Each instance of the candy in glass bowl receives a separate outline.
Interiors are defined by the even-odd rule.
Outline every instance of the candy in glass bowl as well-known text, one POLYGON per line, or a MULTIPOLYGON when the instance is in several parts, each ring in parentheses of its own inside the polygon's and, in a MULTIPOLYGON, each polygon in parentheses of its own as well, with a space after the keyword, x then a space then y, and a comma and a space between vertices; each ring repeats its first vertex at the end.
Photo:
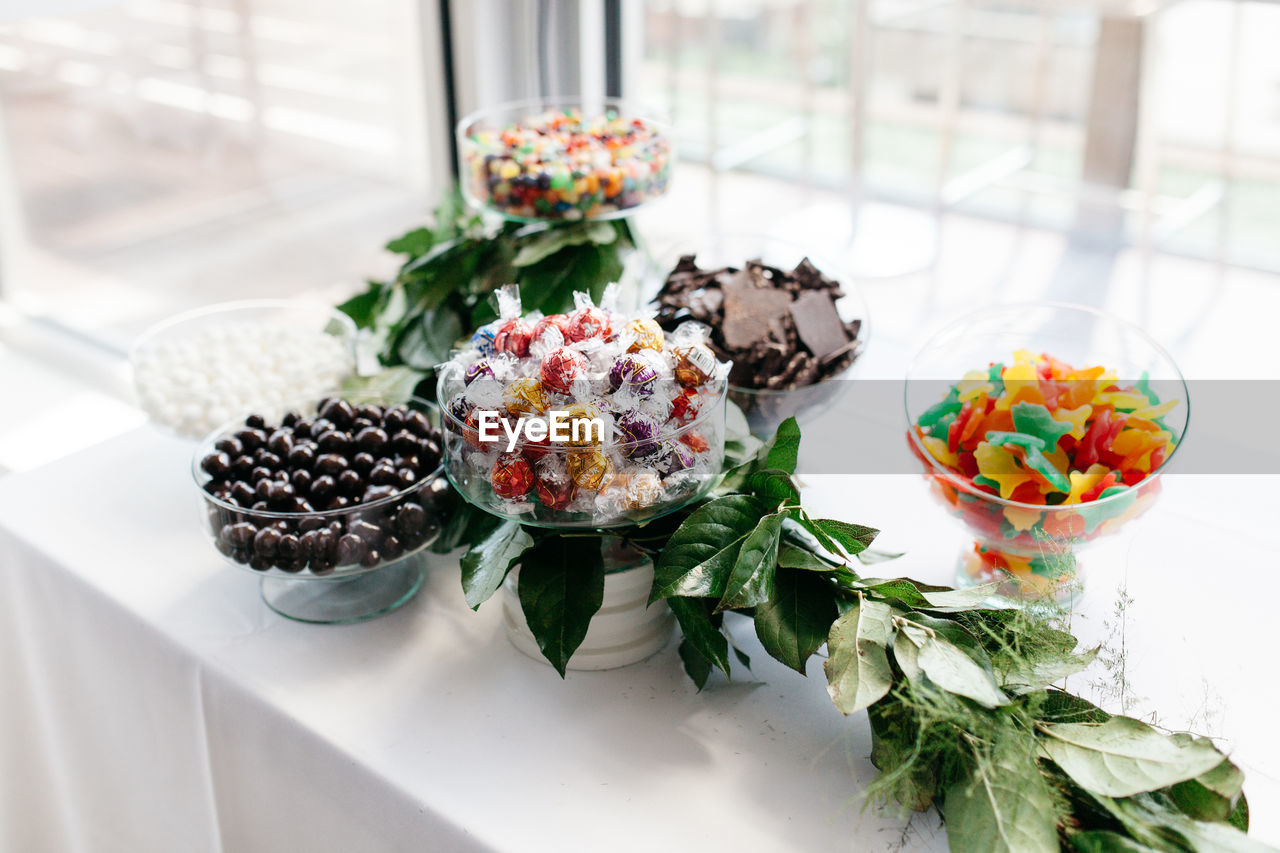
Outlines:
POLYGON ((437 399, 442 400, 446 471, 454 487, 468 500, 492 514, 531 525, 601 529, 643 522, 681 507, 710 488, 723 464, 727 363, 718 361, 705 343, 707 330, 694 322, 666 335, 649 316, 623 314, 612 309, 608 292, 599 307, 579 293, 575 310, 568 314, 522 316, 513 288, 501 292, 502 318, 481 329, 440 371, 437 399))
POLYGON ((204 526, 216 549, 233 564, 260 574, 262 598, 275 611, 299 621, 328 623, 356 621, 390 611, 411 599, 421 584, 424 570, 416 556, 438 536, 450 495, 441 464, 439 410, 430 402, 416 398, 400 402, 372 395, 338 395, 321 398, 309 397, 238 419, 214 431, 198 446, 192 470, 202 498, 204 526))
POLYGON ((785 418, 794 416, 802 423, 835 405, 849 388, 869 340, 868 307, 859 290, 836 264, 795 244, 760 235, 725 234, 692 251, 687 245, 668 253, 667 278, 654 300, 658 323, 669 330, 692 318, 711 327, 709 345, 719 358, 732 362, 729 397, 746 415, 751 432, 764 440, 772 436, 785 418))
POLYGON ((961 556, 957 580, 963 584, 1009 581, 1006 592, 1066 595, 1076 574, 1076 555, 1084 545, 1115 531, 1150 507, 1160 490, 1160 478, 1185 436, 1189 414, 1188 388, 1169 354, 1139 328, 1091 308, 1061 304, 993 306, 944 327, 919 353, 908 372, 905 397, 910 446, 923 467, 933 496, 976 537, 972 549, 961 556))
POLYGON ((518 221, 606 219, 629 215, 634 209, 665 194, 669 185, 673 158, 672 140, 664 123, 640 116, 629 104, 616 99, 601 99, 591 104, 575 99, 551 98, 509 103, 474 113, 459 121, 457 137, 463 193, 470 204, 518 221))
POLYGON ((332 307, 285 299, 260 299, 220 303, 173 316, 148 329, 131 347, 130 358, 138 400, 153 422, 185 438, 200 439, 238 413, 278 406, 291 398, 323 393, 339 386, 355 369, 354 347, 357 331, 352 319, 332 307))

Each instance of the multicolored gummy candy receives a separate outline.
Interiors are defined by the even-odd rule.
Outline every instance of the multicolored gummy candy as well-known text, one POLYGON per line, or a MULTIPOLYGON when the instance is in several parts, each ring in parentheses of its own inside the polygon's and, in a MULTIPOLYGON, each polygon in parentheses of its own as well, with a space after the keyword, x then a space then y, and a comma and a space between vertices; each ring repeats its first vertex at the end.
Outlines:
MULTIPOLYGON (((1123 513, 1137 494, 1090 507, 1092 502, 1124 495, 1156 471, 1172 453, 1180 437, 1164 421, 1178 401, 1161 401, 1145 379, 1126 385, 1112 372, 1100 366, 1077 368, 1049 355, 1017 351, 1011 364, 998 363, 967 373, 940 401, 919 416, 913 428, 925 453, 969 488, 955 490, 954 502, 973 504, 985 493, 1025 506, 987 504, 989 532, 1010 540, 1040 532, 1055 538, 1077 538, 1093 534, 1102 523, 1123 513)), ((985 520, 966 516, 967 522, 980 525, 985 520)))

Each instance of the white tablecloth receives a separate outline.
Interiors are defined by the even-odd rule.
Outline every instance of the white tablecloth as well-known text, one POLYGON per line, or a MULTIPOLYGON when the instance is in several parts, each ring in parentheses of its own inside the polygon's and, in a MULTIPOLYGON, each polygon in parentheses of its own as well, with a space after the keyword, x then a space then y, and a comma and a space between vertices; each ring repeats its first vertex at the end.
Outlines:
MULTIPOLYGON (((52 851, 700 849, 705 850, 887 849, 901 843, 902 821, 861 810, 860 787, 873 777, 865 715, 845 719, 828 703, 818 658, 804 679, 767 659, 743 621, 734 635, 752 655, 756 678, 695 693, 682 671, 673 645, 643 664, 604 673, 571 673, 563 683, 550 668, 521 656, 502 635, 496 600, 473 613, 462 602, 455 559, 434 558, 427 583, 415 601, 390 616, 351 626, 309 626, 284 620, 260 603, 256 577, 227 566, 203 537, 188 468, 189 446, 145 428, 33 472, 0 479, 0 851, 52 851)), ((1136 713, 1158 708, 1161 723, 1216 733, 1247 769, 1257 837, 1280 843, 1280 750, 1274 737, 1274 606, 1280 587, 1272 541, 1275 480, 1238 478, 1235 503, 1221 500, 1214 479, 1169 477, 1162 500, 1148 516, 1087 556, 1088 586, 1073 628, 1089 642, 1125 635, 1128 696, 1136 713), (1120 585, 1134 599, 1121 620, 1112 612, 1120 585)), ((882 527, 883 546, 913 549, 892 571, 945 583, 964 538, 926 499, 915 477, 809 477, 805 501, 824 512, 882 527)), ((933 815, 917 819, 907 837, 909 849, 944 849, 933 815)), ((1090 678, 1116 703, 1113 674, 1102 670, 1070 686, 1090 696, 1090 678)))

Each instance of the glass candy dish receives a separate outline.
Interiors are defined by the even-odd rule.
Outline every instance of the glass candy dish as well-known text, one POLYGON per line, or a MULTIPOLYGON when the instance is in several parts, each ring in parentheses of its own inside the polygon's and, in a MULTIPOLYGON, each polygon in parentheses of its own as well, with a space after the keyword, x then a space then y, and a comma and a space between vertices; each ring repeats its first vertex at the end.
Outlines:
MULTIPOLYGON (((976 541, 961 554, 956 571, 959 586, 1001 581, 1005 594, 1068 596, 1078 575, 1077 554, 1088 544, 1115 531, 1150 508, 1160 491, 1160 480, 1185 436, 1189 414, 1188 387, 1169 354, 1140 328, 1094 309, 1070 304, 1041 303, 990 307, 954 321, 933 337, 917 355, 907 373, 905 400, 909 445, 922 467, 931 494, 954 517, 963 522, 976 541), (1067 443, 1078 440, 1069 432, 1052 448, 1045 447, 1047 458, 1057 455, 1055 466, 1072 465, 1062 476, 1070 476, 1071 494, 1057 504, 1027 502, 999 496, 975 484, 975 478, 939 460, 950 452, 940 430, 931 450, 928 429, 919 428, 920 421, 931 422, 953 388, 971 388, 986 381, 968 372, 988 370, 993 378, 1000 375, 991 365, 1009 365, 1020 350, 1035 358, 1043 354, 1080 369, 1098 366, 1110 371, 1101 378, 1101 390, 1135 388, 1149 400, 1173 406, 1155 419, 1155 426, 1168 433, 1173 444, 1161 458, 1149 457, 1150 472, 1139 472, 1085 500, 1084 484, 1100 482, 1101 469, 1092 477, 1074 467, 1081 454, 1066 457, 1067 443)), ((1050 380, 1035 376, 1009 399, 1025 393, 1029 403, 1038 395, 1072 393, 1076 379, 1050 380)), ((1124 409, 1130 402, 1117 402, 1113 414, 1134 417, 1144 408, 1124 409)), ((1007 473, 1020 479, 1028 468, 1022 460, 1007 473)), ((986 432, 985 420, 977 432, 1002 440, 999 432, 986 432)), ((1066 429, 1066 413, 1056 427, 1066 429)))
MULTIPOLYGON (((741 269, 748 260, 759 260, 770 266, 790 271, 806 258, 824 275, 839 283, 843 296, 835 301, 836 310, 842 322, 861 321, 858 334, 849 351, 835 359, 842 365, 834 373, 815 383, 789 388, 751 387, 735 380, 736 373, 730 376, 729 399, 743 411, 752 434, 763 439, 772 437, 783 420, 793 416, 802 424, 813 419, 836 404, 849 389, 870 338, 869 309, 863 294, 843 268, 830 259, 790 242, 755 234, 725 234, 699 247, 675 247, 663 255, 665 262, 663 275, 674 268, 682 256, 693 254, 697 265, 706 271, 730 266, 741 269)), ((770 377, 760 376, 757 384, 764 384, 770 377)))
MULTIPOLYGON (((419 555, 439 534, 450 498, 439 446, 440 409, 419 397, 402 402, 371 395, 336 395, 319 401, 313 395, 259 413, 268 425, 286 423, 290 438, 283 465, 264 454, 285 448, 274 432, 253 427, 242 417, 224 425, 201 441, 191 468, 202 499, 202 525, 217 550, 231 563, 261 576, 261 598, 275 611, 294 620, 318 623, 354 622, 388 612, 410 600, 423 582, 423 569, 419 555), (318 412, 328 400, 346 400, 359 416, 371 421, 387 435, 383 459, 400 461, 396 483, 389 484, 368 470, 356 496, 339 472, 332 490, 319 493, 319 477, 329 472, 324 454, 340 457, 353 472, 363 465, 356 442, 343 451, 311 427, 320 422, 318 412), (238 450, 257 468, 307 470, 306 479, 273 475, 275 481, 290 483, 289 497, 281 499, 268 485, 263 493, 245 492, 248 463, 232 458, 230 471, 223 473, 226 459, 209 463, 210 456, 238 450), (313 462, 291 454, 298 445, 313 445, 313 462), (371 415, 385 406, 385 421, 376 421, 371 415)), ((349 437, 365 429, 360 419, 346 425, 334 414, 332 429, 349 437)))
MULTIPOLYGON (((628 442, 616 429, 614 416, 602 411, 604 427, 600 440, 577 446, 562 443, 530 442, 524 434, 510 453, 506 431, 497 428, 498 442, 481 442, 476 422, 460 419, 446 407, 443 413, 445 470, 454 488, 470 502, 492 514, 524 524, 552 528, 604 529, 641 523, 674 511, 705 493, 720 474, 724 455, 726 400, 724 380, 716 380, 700 388, 698 415, 686 423, 665 423, 654 436, 628 442), (495 477, 505 486, 518 479, 519 484, 504 498, 495 487, 495 477)), ((437 399, 452 400, 466 387, 462 369, 454 362, 440 369, 437 399)), ((501 380, 476 380, 501 387, 501 380)))
POLYGON ((292 300, 258 299, 221 303, 178 314, 151 327, 137 339, 129 352, 136 392, 141 406, 156 424, 185 438, 200 439, 236 414, 278 405, 292 398, 322 393, 337 386, 354 371, 357 329, 352 319, 331 307, 292 300))
POLYGON ((667 192, 674 160, 673 142, 666 123, 645 117, 626 101, 608 98, 585 102, 580 98, 546 98, 507 103, 472 113, 459 122, 456 131, 462 191, 469 204, 516 221, 576 221, 586 219, 611 219, 627 216, 667 192))

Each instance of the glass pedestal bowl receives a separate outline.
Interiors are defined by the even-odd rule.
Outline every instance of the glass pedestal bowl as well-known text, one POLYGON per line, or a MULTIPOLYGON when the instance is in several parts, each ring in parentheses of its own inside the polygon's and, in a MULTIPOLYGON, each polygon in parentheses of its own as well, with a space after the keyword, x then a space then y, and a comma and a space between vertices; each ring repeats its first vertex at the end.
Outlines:
MULTIPOLYGON (((1160 491, 1160 479, 1185 435, 1189 414, 1188 389, 1174 361, 1162 347, 1138 327, 1091 308, 1065 304, 1042 303, 989 307, 957 320, 945 327, 923 347, 908 370, 905 393, 909 445, 922 467, 931 494, 954 517, 963 522, 976 541, 959 556, 956 584, 964 586, 1002 580, 1002 594, 1065 597, 1073 592, 1079 577, 1076 555, 1086 544, 1115 531, 1150 508, 1160 491), (944 447, 928 448, 927 432, 916 427, 923 415, 927 422, 967 372, 1012 363, 1016 351, 1047 355, 1080 369, 1099 365, 1111 372, 1115 386, 1144 388, 1148 397, 1173 403, 1172 409, 1158 419, 1176 444, 1141 480, 1105 490, 1097 499, 1048 505, 1003 498, 975 484, 973 477, 939 460, 944 447)), ((1030 382, 1048 393, 1069 393, 1073 379, 1050 388, 1040 376, 1030 382)), ((1063 475, 1084 476, 1073 468, 1063 475)))
POLYGON ((464 117, 455 128, 463 195, 470 205, 516 221, 571 221, 612 219, 630 215, 667 192, 674 163, 674 144, 666 123, 647 117, 632 104, 616 98, 553 97, 512 102, 481 110, 464 117), (611 137, 607 144, 595 140, 593 131, 607 130, 611 137), (529 129, 536 125, 547 133, 529 129))
MULTIPOLYGON (((264 430, 247 426, 243 418, 221 427, 201 442, 191 468, 202 499, 203 526, 215 547, 232 564, 261 576, 261 595, 266 605, 287 618, 310 623, 343 623, 363 620, 394 610, 414 597, 423 580, 422 552, 440 532, 451 497, 439 458, 439 410, 430 402, 413 397, 403 403, 370 395, 332 395, 357 407, 386 406, 388 422, 394 410, 407 425, 386 443, 403 463, 396 471, 400 481, 390 486, 366 470, 372 483, 357 502, 339 505, 354 498, 341 475, 332 476, 336 486, 319 494, 319 480, 336 460, 322 461, 325 455, 340 457, 349 464, 343 473, 360 468, 355 446, 344 453, 323 439, 322 445, 330 448, 305 467, 310 476, 301 480, 287 479, 296 495, 316 507, 282 509, 277 495, 263 496, 244 491, 252 474, 234 459, 226 476, 212 476, 205 461, 210 455, 240 446, 255 466, 284 468, 267 456, 251 456, 268 445, 262 443, 264 430)), ((313 397, 260 413, 268 424, 279 424, 288 410, 314 420, 317 400, 313 397)), ((289 440, 295 447, 320 438, 295 422, 289 440)), ((338 424, 338 431, 354 432, 361 422, 355 420, 351 429, 338 424)))
MULTIPOLYGON (((767 388, 769 376, 752 374, 741 364, 730 374, 729 398, 745 415, 752 434, 763 439, 772 438, 781 422, 793 415, 801 425, 834 406, 849 388, 869 341, 869 311, 865 298, 848 273, 831 259, 790 242, 753 234, 725 234, 697 247, 674 247, 664 253, 664 277, 673 269, 681 257, 692 254, 699 268, 712 270, 728 267, 742 268, 747 261, 758 260, 769 266, 790 271, 806 258, 822 273, 839 283, 843 296, 834 302, 841 322, 860 321, 860 328, 849 352, 838 358, 839 367, 834 373, 815 383, 789 388, 767 388), (743 374, 752 379, 750 383, 743 381, 743 374)), ((661 319, 664 327, 673 328, 680 321, 661 319)), ((723 345, 720 330, 713 330, 713 339, 723 345)))

